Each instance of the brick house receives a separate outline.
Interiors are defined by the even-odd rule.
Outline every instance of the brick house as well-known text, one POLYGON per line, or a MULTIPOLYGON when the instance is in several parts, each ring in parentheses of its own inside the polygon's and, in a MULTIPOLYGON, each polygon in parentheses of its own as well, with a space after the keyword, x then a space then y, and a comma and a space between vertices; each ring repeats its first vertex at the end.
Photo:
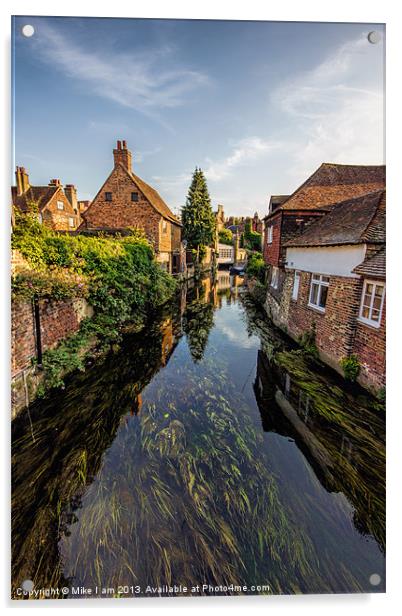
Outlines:
POLYGON ((68 184, 63 188, 59 179, 52 179, 47 186, 31 186, 29 182, 29 176, 24 167, 16 167, 16 185, 11 188, 13 206, 17 208, 22 212, 29 212, 33 205, 38 208, 38 215, 40 222, 52 229, 58 231, 73 231, 78 227, 81 221, 78 206, 76 189, 74 185, 68 184))
POLYGON ((88 207, 82 214, 83 222, 78 230, 107 231, 114 232, 131 228, 142 229, 155 250, 157 260, 164 269, 173 274, 182 271, 184 258, 181 240, 181 222, 171 211, 155 189, 150 186, 132 172, 132 154, 127 148, 125 141, 117 141, 117 148, 113 150, 114 166, 110 174, 88 207))
POLYGON ((271 274, 277 277, 283 275, 283 267, 285 259, 285 251, 284 244, 293 237, 303 232, 306 227, 330 211, 334 204, 344 199, 348 199, 380 189, 385 187, 385 166, 342 165, 329 163, 323 163, 305 182, 290 195, 280 195, 271 197, 268 214, 264 219, 263 253, 266 264, 270 266, 271 274))
POLYGON ((327 214, 308 226, 305 231, 284 243, 285 259, 282 275, 271 279, 267 295, 266 308, 274 323, 283 329, 295 339, 310 331, 315 331, 315 342, 322 360, 341 373, 340 360, 357 354, 361 365, 358 381, 367 388, 379 391, 385 384, 385 190, 378 190, 362 196, 335 204, 327 214))

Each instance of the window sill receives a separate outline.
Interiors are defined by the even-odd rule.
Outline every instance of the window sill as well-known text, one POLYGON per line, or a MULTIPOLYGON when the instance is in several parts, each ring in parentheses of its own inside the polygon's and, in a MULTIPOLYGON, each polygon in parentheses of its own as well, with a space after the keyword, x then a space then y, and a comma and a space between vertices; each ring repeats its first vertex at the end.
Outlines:
POLYGON ((325 308, 321 308, 317 306, 313 305, 309 303, 308 302, 307 306, 309 309, 320 314, 325 314, 325 308))
POLYGON ((368 327, 376 330, 380 329, 381 325, 381 320, 378 322, 370 321, 365 319, 361 317, 358 317, 357 320, 360 323, 368 327))

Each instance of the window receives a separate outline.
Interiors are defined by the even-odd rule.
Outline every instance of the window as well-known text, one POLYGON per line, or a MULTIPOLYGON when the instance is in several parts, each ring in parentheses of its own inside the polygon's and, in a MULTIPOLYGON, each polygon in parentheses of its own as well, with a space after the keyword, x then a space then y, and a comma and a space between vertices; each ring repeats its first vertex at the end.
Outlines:
POLYGON ((63 201, 57 201, 57 209, 60 210, 64 210, 64 205, 63 201))
POLYGON ((131 195, 131 201, 134 202, 138 202, 139 196, 138 197, 138 192, 132 192, 131 195))
POLYGON ((166 220, 163 220, 162 223, 162 231, 163 233, 167 233, 168 228, 168 224, 166 220))
POLYGON ((297 301, 298 295, 299 290, 300 278, 301 275, 299 271, 295 270, 294 274, 294 278, 292 296, 292 300, 297 301))
POLYGON ((359 316, 359 320, 375 327, 380 327, 385 291, 385 287, 384 283, 367 280, 364 283, 359 316))
POLYGON ((267 243, 270 244, 272 243, 273 239, 273 227, 272 225, 267 228, 267 243))
POLYGON ((309 306, 313 307, 323 312, 325 311, 329 284, 329 277, 324 275, 316 274, 312 274, 309 302, 309 306))
POLYGON ((69 217, 69 225, 70 227, 74 227, 75 225, 75 221, 73 217, 69 217))
POLYGON ((274 266, 272 269, 271 284, 270 282, 271 286, 272 287, 276 289, 278 288, 279 274, 279 268, 274 266))
POLYGON ((113 201, 112 200, 112 193, 110 192, 105 192, 105 200, 109 202, 113 201))

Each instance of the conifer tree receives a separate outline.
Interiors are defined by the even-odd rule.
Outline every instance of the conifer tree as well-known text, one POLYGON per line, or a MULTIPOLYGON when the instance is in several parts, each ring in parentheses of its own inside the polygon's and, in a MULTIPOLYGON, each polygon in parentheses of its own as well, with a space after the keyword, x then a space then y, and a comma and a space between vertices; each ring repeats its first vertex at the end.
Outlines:
POLYGON ((183 236, 188 242, 188 247, 196 250, 197 254, 197 261, 198 263, 201 255, 205 247, 213 243, 215 235, 215 218, 212 210, 211 203, 206 180, 202 170, 196 167, 188 193, 185 206, 182 209, 183 236))

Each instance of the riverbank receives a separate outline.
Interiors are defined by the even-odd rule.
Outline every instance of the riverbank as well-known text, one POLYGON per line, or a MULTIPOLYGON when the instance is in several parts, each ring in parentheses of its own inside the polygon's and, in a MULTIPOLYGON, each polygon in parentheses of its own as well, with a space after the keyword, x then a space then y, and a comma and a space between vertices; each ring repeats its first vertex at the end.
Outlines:
POLYGON ((119 343, 124 328, 139 329, 144 326, 150 313, 166 303, 173 295, 177 287, 177 282, 156 263, 152 247, 142 234, 135 231, 124 237, 99 237, 71 236, 54 232, 41 225, 34 215, 17 214, 12 239, 13 256, 12 285, 12 385, 13 417, 37 396, 42 395, 51 388, 63 386, 63 378, 72 371, 84 368, 86 361, 119 343))

